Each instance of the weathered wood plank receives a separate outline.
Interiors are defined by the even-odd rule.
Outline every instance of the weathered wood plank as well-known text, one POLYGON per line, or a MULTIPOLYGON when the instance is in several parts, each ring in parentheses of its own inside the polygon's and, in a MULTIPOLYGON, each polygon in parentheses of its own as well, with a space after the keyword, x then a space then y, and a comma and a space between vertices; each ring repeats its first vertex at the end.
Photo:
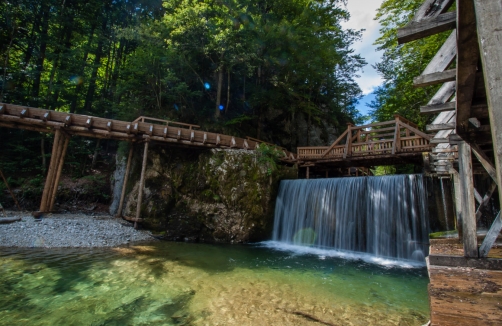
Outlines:
POLYGON ((149 141, 146 141, 144 145, 144 150, 142 164, 141 174, 140 179, 140 183, 138 192, 138 196, 136 214, 136 219, 134 223, 134 228, 137 229, 138 227, 137 222, 138 224, 138 219, 140 218, 142 202, 143 194, 144 190, 145 176, 147 161, 148 153, 149 141))
POLYGON ((456 119, 457 123, 456 130, 457 134, 464 136, 468 131, 468 120, 471 116, 471 108, 475 87, 477 69, 479 57, 479 49, 476 28, 476 22, 474 10, 474 5, 472 0, 457 0, 457 34, 458 46, 461 50, 457 56, 457 75, 456 80, 457 84, 456 101, 456 119))
POLYGON ((448 68, 448 66, 452 63, 455 58, 457 52, 456 31, 454 30, 450 35, 443 45, 430 62, 422 73, 422 75, 425 75, 438 72, 441 72, 448 68))
POLYGON ((502 2, 498 0, 474 0, 476 19, 477 17, 477 30, 479 38, 479 44, 481 51, 481 59, 483 67, 486 90, 488 101, 488 111, 490 119, 491 131, 493 142, 497 181, 499 188, 499 199, 502 203, 502 192, 500 188, 502 184, 502 89, 501 85, 502 77, 502 53, 501 49, 502 31, 502 22, 501 18, 502 8, 502 2))
POLYGON ((420 22, 412 22, 397 31, 398 41, 399 44, 403 44, 409 42, 429 36, 442 32, 456 28, 456 12, 446 12, 435 17, 419 21, 420 22))
POLYGON ((435 131, 448 130, 455 129, 455 123, 444 123, 442 124, 432 124, 426 125, 426 130, 429 131, 435 131))
POLYGON ((448 1, 440 0, 425 0, 419 8, 413 17, 412 22, 418 22, 427 19, 435 17, 447 11, 451 6, 455 0, 446 0, 448 1))
POLYGON ((462 198, 462 209, 460 213, 462 221, 463 237, 464 255, 467 257, 478 257, 478 253, 476 231, 476 223, 475 212, 473 175, 472 171, 471 148, 467 143, 462 141, 458 144, 459 156, 459 168, 460 190, 462 198))
POLYGON ((479 161, 496 184, 498 185, 497 176, 497 172, 495 168, 488 157, 484 152, 477 144, 471 144, 471 147, 473 152, 479 161))
POLYGON ((456 75, 457 73, 455 69, 450 69, 452 70, 448 70, 441 72, 434 73, 426 75, 422 75, 414 78, 414 79, 413 83, 415 87, 421 87, 438 84, 451 81, 455 81, 456 79, 456 75))
POLYGON ((450 101, 452 102, 447 102, 442 104, 438 104, 423 106, 420 107, 420 113, 425 114, 433 114, 446 111, 454 111, 456 107, 456 102, 454 101, 450 101))
POLYGON ((489 252, 496 240, 502 228, 502 221, 500 211, 499 211, 489 231, 488 231, 482 244, 480 247, 479 252, 480 257, 484 258, 487 257, 489 252))

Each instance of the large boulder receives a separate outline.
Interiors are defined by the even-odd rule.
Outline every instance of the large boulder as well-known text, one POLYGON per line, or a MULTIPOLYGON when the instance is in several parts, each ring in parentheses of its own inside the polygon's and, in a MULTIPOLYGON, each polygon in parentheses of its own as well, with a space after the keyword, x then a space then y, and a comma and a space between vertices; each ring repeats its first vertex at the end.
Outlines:
MULTIPOLYGON (((296 168, 277 164, 270 149, 263 151, 229 150, 218 149, 204 150, 169 148, 158 146, 151 146, 149 151, 141 213, 144 227, 160 231, 168 240, 219 242, 245 242, 266 239, 271 233, 276 196, 280 180, 296 178, 297 174, 296 168)), ((141 164, 141 155, 137 151, 127 189, 123 215, 133 217, 136 213, 141 164)))

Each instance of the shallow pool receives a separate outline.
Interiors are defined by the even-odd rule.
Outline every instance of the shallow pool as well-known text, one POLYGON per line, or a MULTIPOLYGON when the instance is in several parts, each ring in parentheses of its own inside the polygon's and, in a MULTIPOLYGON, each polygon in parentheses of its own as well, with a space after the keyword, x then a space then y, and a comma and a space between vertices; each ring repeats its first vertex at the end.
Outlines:
POLYGON ((158 242, 149 244, 113 249, 2 249, 0 255, 0 325, 366 325, 423 325, 429 318, 427 290, 428 279, 425 267, 379 263, 361 259, 356 256, 332 255, 323 252, 299 253, 290 248, 280 250, 269 243, 254 245, 221 245, 158 242))

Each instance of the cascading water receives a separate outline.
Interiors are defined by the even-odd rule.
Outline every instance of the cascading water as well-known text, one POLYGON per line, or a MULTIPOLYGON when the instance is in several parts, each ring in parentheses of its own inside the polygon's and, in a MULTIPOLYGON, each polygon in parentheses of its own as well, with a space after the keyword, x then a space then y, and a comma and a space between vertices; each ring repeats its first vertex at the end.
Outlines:
POLYGON ((426 194, 422 175, 397 175, 393 176, 341 178, 306 180, 286 180, 281 183, 276 205, 273 240, 293 244, 307 245, 316 247, 368 253, 376 256, 419 261, 423 261, 428 252, 428 226, 426 194))

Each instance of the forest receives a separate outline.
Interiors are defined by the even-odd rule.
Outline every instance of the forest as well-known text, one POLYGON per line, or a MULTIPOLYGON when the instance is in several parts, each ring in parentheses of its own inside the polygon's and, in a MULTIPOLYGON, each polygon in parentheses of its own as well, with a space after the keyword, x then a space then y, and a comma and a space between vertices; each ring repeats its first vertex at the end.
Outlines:
MULTIPOLYGON (((203 130, 257 138, 294 150, 299 146, 313 145, 312 134, 326 144, 334 129, 339 134, 343 132, 347 122, 361 123, 366 119, 354 107, 362 94, 355 78, 366 64, 363 55, 354 52, 351 46, 361 38, 362 30, 343 29, 341 23, 350 18, 345 0, 312 1, 304 0, 174 0, 106 0, 102 1, 50 0, 9 0, 0 2, 0 102, 10 103, 61 111, 131 121, 140 115, 200 125, 203 130)), ((420 0, 385 0, 375 16, 382 26, 377 44, 384 53, 382 61, 375 66, 386 82, 376 90, 376 99, 371 105, 371 118, 376 121, 388 120, 397 112, 425 126, 428 117, 419 116, 417 108, 426 101, 435 88, 414 89, 411 80, 421 72, 447 35, 442 34, 402 46, 397 46, 396 29, 406 23, 420 4, 420 0)), ((0 167, 16 186, 23 183, 22 175, 30 175, 41 182, 50 157, 51 137, 32 132, 0 128, 0 156, 0 167)), ((117 144, 109 141, 101 142, 73 137, 64 169, 75 177, 83 176, 95 164, 97 153, 117 148, 117 144)))

